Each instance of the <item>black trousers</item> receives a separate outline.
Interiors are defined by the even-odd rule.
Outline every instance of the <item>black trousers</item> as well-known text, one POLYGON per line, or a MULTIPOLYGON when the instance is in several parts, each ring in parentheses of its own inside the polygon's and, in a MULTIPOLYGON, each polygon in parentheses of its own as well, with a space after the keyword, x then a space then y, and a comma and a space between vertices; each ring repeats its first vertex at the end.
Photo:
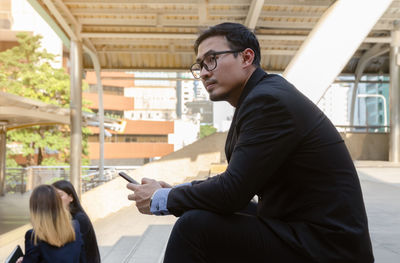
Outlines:
POLYGON ((217 263, 226 262, 273 262, 292 263, 313 262, 299 253, 295 251, 279 239, 270 228, 252 214, 255 212, 254 207, 248 207, 245 211, 231 215, 222 215, 202 210, 191 210, 186 212, 177 220, 172 231, 168 242, 164 259, 164 263, 190 263, 213 262, 217 263))

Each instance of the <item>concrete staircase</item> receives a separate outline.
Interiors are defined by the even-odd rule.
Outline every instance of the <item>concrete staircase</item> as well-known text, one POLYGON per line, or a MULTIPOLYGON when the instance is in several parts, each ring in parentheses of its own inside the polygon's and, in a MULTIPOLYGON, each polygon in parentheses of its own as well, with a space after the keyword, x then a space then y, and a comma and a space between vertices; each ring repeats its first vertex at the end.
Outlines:
POLYGON ((142 236, 123 236, 111 247, 100 247, 100 252, 103 263, 113 263, 117 262, 126 263, 161 263, 163 260, 165 250, 170 233, 172 229, 173 225, 150 225, 145 231, 142 236))

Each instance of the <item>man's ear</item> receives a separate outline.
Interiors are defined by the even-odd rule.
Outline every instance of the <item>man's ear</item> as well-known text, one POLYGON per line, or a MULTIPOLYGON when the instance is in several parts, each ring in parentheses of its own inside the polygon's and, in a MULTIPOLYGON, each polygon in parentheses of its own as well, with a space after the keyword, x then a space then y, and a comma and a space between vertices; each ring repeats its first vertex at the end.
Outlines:
POLYGON ((255 54, 253 50, 249 48, 247 48, 243 51, 242 52, 242 56, 243 66, 246 67, 252 65, 253 62, 255 58, 255 54))

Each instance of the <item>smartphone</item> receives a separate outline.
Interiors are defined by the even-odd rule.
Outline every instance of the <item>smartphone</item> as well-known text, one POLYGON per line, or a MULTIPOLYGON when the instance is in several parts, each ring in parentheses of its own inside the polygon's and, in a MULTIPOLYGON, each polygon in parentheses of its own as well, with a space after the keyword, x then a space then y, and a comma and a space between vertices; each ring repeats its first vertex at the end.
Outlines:
POLYGON ((119 172, 119 175, 129 182, 135 184, 139 184, 139 183, 124 172, 119 172))

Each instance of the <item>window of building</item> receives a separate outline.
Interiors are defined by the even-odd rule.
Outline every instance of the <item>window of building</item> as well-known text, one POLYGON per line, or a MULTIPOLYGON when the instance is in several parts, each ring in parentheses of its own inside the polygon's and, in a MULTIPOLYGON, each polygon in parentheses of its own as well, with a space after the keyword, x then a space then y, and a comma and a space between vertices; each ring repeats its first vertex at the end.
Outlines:
MULTIPOLYGON (((124 94, 124 88, 120 87, 108 86, 103 86, 103 94, 116 95, 123 96, 124 94)), ((89 92, 92 93, 97 93, 98 91, 98 89, 97 84, 90 84, 89 87, 89 92)))

